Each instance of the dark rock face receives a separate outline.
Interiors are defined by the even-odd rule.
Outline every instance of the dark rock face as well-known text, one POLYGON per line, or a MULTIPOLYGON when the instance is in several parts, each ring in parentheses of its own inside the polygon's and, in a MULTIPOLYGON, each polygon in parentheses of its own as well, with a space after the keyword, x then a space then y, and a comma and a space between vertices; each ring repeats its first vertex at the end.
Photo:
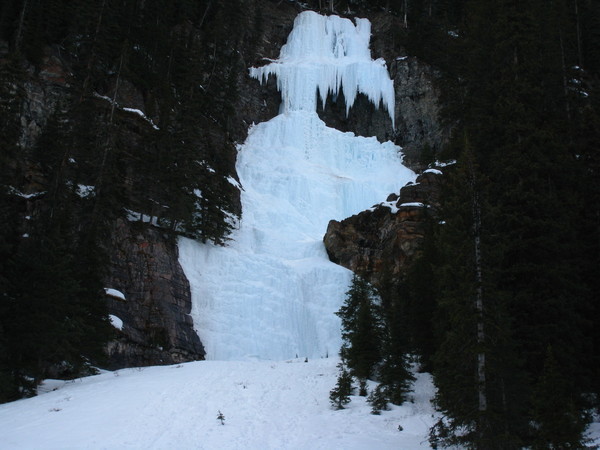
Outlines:
POLYGON ((267 63, 269 59, 277 59, 281 48, 286 42, 288 36, 292 29, 294 20, 300 10, 297 5, 287 2, 262 1, 257 7, 261 7, 262 21, 262 31, 258 39, 254 42, 256 46, 255 53, 252 57, 243 53, 240 54, 242 61, 242 69, 238 75, 237 80, 239 96, 235 106, 235 117, 232 117, 229 131, 231 139, 241 144, 246 139, 249 127, 254 123, 259 123, 269 120, 278 114, 281 97, 276 86, 276 81, 275 77, 270 77, 266 84, 261 85, 259 81, 249 77, 249 67, 259 67, 267 63))
POLYGON ((203 346, 193 328, 192 320, 189 314, 191 310, 191 300, 189 283, 179 263, 177 246, 158 230, 145 228, 137 230, 135 224, 118 219, 112 239, 113 251, 111 258, 111 274, 107 282, 107 287, 117 289, 125 295, 125 301, 115 297, 107 296, 109 311, 123 321, 123 327, 118 339, 111 343, 108 348, 110 365, 113 369, 138 365, 167 364, 203 359, 205 354, 203 346))
MULTIPOLYGON (((124 323, 123 329, 117 333, 118 338, 108 344, 108 368, 115 369, 125 367, 176 363, 204 358, 204 349, 194 329, 191 317, 191 298, 189 284, 178 262, 178 251, 173 239, 153 228, 136 231, 135 224, 119 219, 114 225, 111 241, 106 243, 107 251, 112 255, 106 286, 117 289, 126 295, 125 302, 107 296, 108 312, 120 318, 124 323)), ((29 76, 24 86, 23 111, 21 117, 22 134, 20 144, 23 149, 29 149, 34 146, 58 103, 71 95, 68 64, 60 59, 59 53, 55 49, 47 47, 40 68, 36 73, 32 67, 27 68, 29 76)), ((140 92, 130 83, 124 82, 119 91, 118 99, 123 105, 143 110, 140 92)), ((23 184, 25 192, 39 192, 45 183, 35 164, 23 172, 24 177, 23 184)), ((136 114, 130 114, 128 119, 132 124, 132 129, 142 129, 146 124, 135 128, 136 121, 142 120, 136 114)), ((140 137, 138 133, 130 133, 129 140, 133 146, 140 137)), ((28 213, 33 214, 32 208, 37 208, 37 203, 29 202, 28 213)))
POLYGON ((394 42, 395 29, 402 26, 399 18, 386 14, 376 14, 368 18, 372 21, 372 36, 371 43, 372 57, 385 59, 390 75, 394 82, 395 90, 395 130, 387 111, 382 107, 377 109, 364 95, 359 94, 347 117, 345 111, 345 103, 342 95, 336 101, 328 100, 327 104, 319 112, 321 117, 329 126, 345 131, 351 131, 362 136, 375 136, 381 141, 390 140, 403 148, 404 161, 406 165, 414 170, 422 170, 426 168, 420 164, 422 150, 427 146, 433 154, 440 149, 449 138, 450 128, 442 123, 439 117, 440 108, 438 104, 439 92, 435 84, 440 75, 429 65, 413 57, 407 56, 405 50, 394 42))
POLYGON ((400 194, 390 194, 387 202, 348 218, 340 222, 334 220, 330 221, 324 239, 324 243, 331 261, 343 266, 364 277, 375 286, 380 286, 384 276, 397 280, 417 255, 425 233, 426 221, 434 215, 439 205, 439 191, 441 176, 437 171, 427 171, 417 178, 416 183, 407 185, 401 189, 400 194))

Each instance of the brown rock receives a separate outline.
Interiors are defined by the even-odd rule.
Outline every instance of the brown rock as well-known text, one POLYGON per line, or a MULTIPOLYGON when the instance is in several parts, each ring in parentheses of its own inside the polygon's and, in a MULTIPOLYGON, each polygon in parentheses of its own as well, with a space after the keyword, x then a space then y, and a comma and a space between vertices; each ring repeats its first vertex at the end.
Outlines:
POLYGON ((388 202, 396 200, 397 213, 389 206, 379 205, 372 209, 365 211, 339 222, 334 220, 330 221, 324 238, 324 243, 331 261, 343 266, 364 277, 377 287, 381 285, 382 279, 390 276, 397 281, 418 253, 425 234, 426 222, 431 215, 436 213, 438 206, 440 175, 434 172, 426 172, 418 177, 415 183, 409 184, 401 189, 399 197, 393 194, 388 197, 388 202))
POLYGON ((122 367, 177 363, 204 358, 204 349, 193 327, 193 323, 189 314, 191 310, 191 296, 189 283, 178 261, 178 251, 175 242, 158 229, 148 228, 137 230, 137 224, 118 219, 112 238, 111 273, 106 282, 108 287, 121 291, 125 296, 125 301, 113 296, 107 296, 109 312, 123 320, 124 325, 119 338, 108 346, 110 368, 115 369, 122 367))

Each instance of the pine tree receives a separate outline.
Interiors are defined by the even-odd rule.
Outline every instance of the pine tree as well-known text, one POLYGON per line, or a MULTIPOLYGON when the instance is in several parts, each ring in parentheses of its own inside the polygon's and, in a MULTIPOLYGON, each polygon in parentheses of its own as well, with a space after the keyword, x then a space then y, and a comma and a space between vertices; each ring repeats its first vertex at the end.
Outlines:
POLYGON ((387 396, 383 389, 382 385, 378 385, 368 396, 367 401, 371 404, 372 408, 371 413, 375 415, 379 415, 382 411, 389 410, 387 396))
POLYGON ((435 400, 437 408, 446 416, 432 430, 431 439, 432 445, 462 445, 471 448, 516 448, 526 425, 521 388, 523 374, 515 354, 505 296, 495 283, 497 275, 494 269, 497 256, 488 242, 487 218, 489 208, 485 202, 486 188, 467 144, 467 149, 454 174, 447 180, 442 213, 443 222, 437 238, 441 259, 437 272, 439 291, 435 321, 439 342, 433 361, 435 383, 438 389, 435 400))
MULTIPOLYGON (((579 389, 590 389, 591 328, 587 317, 594 308, 589 300, 590 278, 581 268, 589 266, 578 233, 578 219, 586 215, 580 207, 585 189, 575 189, 583 174, 574 162, 580 158, 582 145, 573 153, 569 149, 578 138, 572 133, 582 104, 565 81, 578 60, 577 15, 574 2, 553 2, 551 8, 539 1, 522 4, 509 1, 467 1, 464 18, 456 43, 462 50, 455 65, 449 66, 456 77, 447 114, 462 117, 451 146, 456 149, 466 149, 465 135, 472 150, 459 156, 459 166, 450 178, 444 201, 444 225, 440 226, 437 241, 442 259, 437 270, 439 293, 437 300, 438 346, 433 366, 438 391, 437 402, 448 418, 434 430, 442 442, 493 448, 490 439, 509 448, 530 443, 531 379, 538 379, 544 367, 545 346, 550 343, 561 368, 578 382, 579 389), (468 159, 474 163, 478 190, 469 189, 468 159), (478 252, 475 233, 464 233, 476 224, 481 217, 478 252), (474 382, 473 367, 487 368, 478 377, 480 382, 474 382), (571 208, 555 208, 567 197, 571 208), (472 333, 482 324, 483 340, 472 333), (483 299, 482 308, 475 307, 477 298, 483 299), (481 214, 472 214, 476 203, 481 214), (488 411, 484 414, 471 414, 475 410, 488 411), (469 369, 461 369, 458 364, 466 364, 469 369)), ((574 386, 573 401, 581 409, 581 397, 574 386)))
POLYGON ((338 410, 343 409, 350 401, 350 397, 353 391, 352 384, 352 376, 343 363, 338 364, 339 373, 335 387, 330 392, 329 398, 333 407, 338 410))
POLYGON ((561 373, 553 354, 552 348, 548 347, 543 370, 540 376, 533 395, 533 409, 532 416, 534 423, 533 449, 573 449, 586 448, 587 442, 584 435, 588 420, 576 405, 574 401, 574 390, 565 377, 561 373))
POLYGON ((10 54, 0 65, 0 170, 1 182, 6 190, 8 184, 15 182, 15 166, 17 166, 15 160, 20 147, 19 142, 21 135, 20 118, 21 114, 22 102, 24 95, 22 84, 25 78, 25 74, 21 66, 20 58, 14 54, 10 54))
POLYGON ((390 281, 389 277, 384 275, 379 291, 382 299, 381 311, 382 319, 383 339, 381 345, 381 360, 378 367, 378 374, 377 379, 380 383, 378 389, 388 402, 399 405, 403 403, 411 389, 411 385, 414 380, 410 365, 410 355, 414 352, 415 346, 410 344, 412 330, 409 323, 417 320, 415 315, 409 315, 407 294, 395 284, 390 281))
POLYGON ((381 354, 380 350, 383 340, 383 333, 378 299, 373 288, 363 279, 358 276, 354 275, 344 304, 336 314, 341 318, 343 345, 341 351, 342 358, 347 364, 353 376, 361 380, 372 378, 375 374, 377 364, 381 361, 381 354))

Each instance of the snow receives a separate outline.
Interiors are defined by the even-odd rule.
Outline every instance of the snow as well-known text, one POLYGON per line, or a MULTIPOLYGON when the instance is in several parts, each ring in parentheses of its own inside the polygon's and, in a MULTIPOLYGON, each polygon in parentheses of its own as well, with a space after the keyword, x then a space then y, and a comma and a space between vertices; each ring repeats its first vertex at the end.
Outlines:
POLYGON ((369 47, 371 24, 367 19, 356 19, 356 25, 349 20, 335 16, 322 16, 312 11, 307 11, 298 15, 294 23, 294 27, 286 44, 282 47, 279 59, 259 68, 250 68, 250 75, 264 82, 271 75, 276 75, 278 88, 281 92, 283 112, 303 110, 308 111, 316 111, 317 92, 324 105, 329 94, 336 96, 342 91, 346 102, 346 114, 352 106, 358 93, 364 93, 377 107, 382 102, 394 124, 394 115, 395 96, 393 82, 389 77, 384 59, 372 60, 369 47))
POLYGON ((449 160, 447 161, 436 161, 434 164, 435 166, 440 167, 445 167, 456 164, 457 161, 455 160, 449 160))
POLYGON ((158 217, 145 214, 131 210, 125 208, 125 212, 127 212, 127 220, 134 222, 139 221, 146 223, 152 223, 152 225, 159 227, 161 226, 158 221, 158 217))
POLYGON ((381 143, 374 137, 366 138, 328 128, 316 113, 316 91, 325 92, 341 84, 347 101, 356 94, 351 90, 367 91, 376 104, 382 99, 393 112, 393 86, 383 64, 370 59, 369 43, 370 25, 367 20, 357 19, 355 27, 351 21, 334 16, 322 17, 311 11, 299 15, 279 60, 252 72, 258 78, 272 74, 277 76, 283 99, 282 113, 268 121, 251 127, 246 142, 238 147, 236 169, 241 186, 242 218, 227 247, 202 244, 182 237, 179 242, 180 261, 191 287, 194 325, 207 352, 207 359, 220 360, 266 359, 281 360, 296 357, 319 358, 338 354, 341 343, 339 318, 334 314, 342 304, 351 279, 351 272, 329 261, 322 240, 330 219, 341 220, 377 203, 415 177, 414 173, 402 165, 399 147, 390 142, 381 143))
POLYGON ((428 402, 434 391, 428 374, 418 374, 414 389, 414 403, 408 402, 378 416, 372 415, 364 397, 353 396, 347 410, 335 411, 330 407, 328 396, 336 382, 338 358, 308 360, 300 358, 281 362, 251 361, 204 361, 171 366, 125 369, 70 381, 48 380, 41 386, 37 397, 0 405, 0 448, 13 450, 122 449, 220 449, 224 450, 313 449, 410 449, 429 448, 426 438, 428 430, 437 416, 428 402), (224 426, 217 419, 219 410, 224 414, 224 426))
POLYGON ((106 295, 125 301, 126 299, 124 294, 120 291, 116 289, 110 288, 104 288, 106 295))
POLYGON ((29 199, 36 198, 46 194, 47 191, 43 191, 26 194, 22 192, 16 188, 12 186, 9 186, 8 189, 10 194, 15 195, 22 198, 29 199))
POLYGON ((118 317, 114 315, 110 314, 109 317, 110 322, 112 326, 120 330, 122 330, 123 326, 123 320, 118 317))
POLYGON ((148 122, 155 130, 159 130, 159 127, 155 125, 153 121, 144 114, 141 110, 132 108, 124 107, 121 109, 124 111, 133 113, 139 116, 148 122))
MULTIPOLYGON (((385 202, 381 202, 378 206, 386 207, 389 208, 392 214, 396 214, 399 210, 396 204, 398 202, 394 201, 387 201, 385 202)), ((377 208, 374 207, 369 210, 373 211, 377 208)))
POLYGON ((423 172, 424 173, 431 173, 439 175, 441 175, 443 174, 442 171, 441 171, 437 169, 428 169, 423 172))
POLYGON ((137 115, 146 121, 151 125, 154 130, 159 130, 159 127, 148 117, 140 110, 135 108, 123 107, 117 102, 111 98, 100 94, 94 91, 94 97, 108 102, 112 105, 114 105, 117 109, 137 115))
POLYGON ((241 187, 237 180, 230 176, 228 176, 227 179, 228 182, 234 186, 239 189, 241 189, 241 187))
POLYGON ((408 203, 403 203, 398 206, 400 207, 425 207, 425 205, 423 203, 419 202, 406 202, 408 203))
POLYGON ((94 195, 95 186, 88 185, 78 184, 76 194, 81 198, 86 198, 94 195))

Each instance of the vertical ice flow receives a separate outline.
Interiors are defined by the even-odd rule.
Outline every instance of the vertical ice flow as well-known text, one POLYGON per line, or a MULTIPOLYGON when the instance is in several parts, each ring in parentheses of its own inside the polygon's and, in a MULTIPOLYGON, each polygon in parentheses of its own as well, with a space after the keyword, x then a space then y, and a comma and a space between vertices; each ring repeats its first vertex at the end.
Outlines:
POLYGON ((389 77, 384 59, 371 60, 369 46, 371 26, 367 19, 356 19, 356 26, 349 20, 334 16, 321 16, 311 11, 299 14, 294 23, 294 27, 286 44, 282 47, 279 59, 263 67, 250 69, 250 75, 262 81, 274 74, 277 78, 277 85, 282 94, 283 112, 294 110, 316 111, 317 89, 324 105, 329 94, 337 95, 341 90, 345 96, 347 114, 354 103, 357 93, 364 93, 378 108, 381 102, 387 110, 394 126, 394 107, 395 101, 393 81, 389 77))
POLYGON ((342 303, 351 277, 350 271, 329 262, 322 241, 329 219, 340 220, 383 200, 407 182, 414 180, 414 174, 402 165, 398 146, 328 128, 315 112, 317 91, 323 98, 342 89, 349 106, 359 91, 364 93, 376 104, 383 102, 393 119, 394 101, 393 85, 382 61, 372 61, 369 50, 370 24, 366 19, 356 19, 356 26, 349 20, 334 16, 324 17, 310 11, 299 15, 279 59, 260 69, 251 69, 251 75, 260 78, 276 75, 283 100, 282 113, 269 121, 252 127, 245 143, 239 147, 236 169, 243 188, 241 195, 243 216, 227 248, 204 244, 185 239, 180 240, 180 261, 190 282, 192 293, 192 318, 210 359, 283 359, 295 357, 323 357, 338 352, 340 344, 340 323, 335 313, 342 303))

